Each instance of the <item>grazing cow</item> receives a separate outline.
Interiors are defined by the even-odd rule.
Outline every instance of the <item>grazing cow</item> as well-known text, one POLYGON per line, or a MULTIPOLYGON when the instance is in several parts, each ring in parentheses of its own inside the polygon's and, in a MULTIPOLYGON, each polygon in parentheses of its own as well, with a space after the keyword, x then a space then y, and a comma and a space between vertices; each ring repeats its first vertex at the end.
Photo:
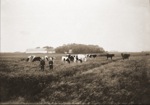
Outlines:
MULTIPOLYGON (((42 58, 40 57, 34 57, 32 61, 33 62, 37 61, 41 61, 42 58)), ((44 58, 43 59, 44 61, 44 58)))
POLYGON ((82 64, 83 61, 87 61, 87 56, 82 54, 77 54, 79 55, 75 55, 74 57, 74 59, 75 57, 74 62, 80 61, 82 64))
POLYGON ((89 57, 92 58, 92 57, 95 58, 98 56, 95 54, 90 54, 89 57))
POLYGON ((130 55, 131 54, 125 54, 121 53, 121 55, 124 61, 124 59, 129 59, 130 55))
POLYGON ((73 56, 69 54, 65 55, 67 56, 62 56, 62 61, 65 61, 63 62, 67 61, 69 64, 72 60, 73 63, 74 59, 74 56, 73 56))
POLYGON ((70 61, 68 57, 66 60, 70 65, 70 61))
POLYGON ((44 58, 47 62, 49 58, 48 57, 48 56, 45 56, 44 58))
POLYGON ((69 54, 68 57, 69 60, 73 62, 74 60, 74 56, 73 56, 69 54))
POLYGON ((68 58, 69 57, 63 56, 62 57, 62 61, 66 61, 68 58))
POLYGON ((63 62, 68 61, 66 62, 70 63, 70 61, 68 57, 66 56, 62 56, 62 60, 63 62))
POLYGON ((50 57, 46 56, 44 57, 45 61, 54 60, 54 57, 50 57))
POLYGON ((54 60, 54 57, 49 57, 49 60, 54 60))
POLYGON ((107 59, 110 58, 112 59, 113 56, 114 58, 115 54, 108 54, 106 55, 107 59))
POLYGON ((31 62, 33 59, 34 57, 35 59, 35 55, 31 55, 27 57, 29 58, 26 59, 27 62, 31 62))

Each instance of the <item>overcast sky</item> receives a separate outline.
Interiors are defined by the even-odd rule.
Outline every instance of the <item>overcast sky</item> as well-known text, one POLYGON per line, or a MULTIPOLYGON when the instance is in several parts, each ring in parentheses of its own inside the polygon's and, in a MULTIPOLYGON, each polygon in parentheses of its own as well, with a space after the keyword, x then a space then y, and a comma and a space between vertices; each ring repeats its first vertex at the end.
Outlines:
POLYGON ((150 4, 149 0, 1 0, 1 52, 7 52, 24 51, 28 48, 33 48, 37 47, 50 46, 56 47, 60 46, 64 44, 72 43, 85 44, 91 44, 98 45, 108 51, 145 51, 150 50, 150 4))

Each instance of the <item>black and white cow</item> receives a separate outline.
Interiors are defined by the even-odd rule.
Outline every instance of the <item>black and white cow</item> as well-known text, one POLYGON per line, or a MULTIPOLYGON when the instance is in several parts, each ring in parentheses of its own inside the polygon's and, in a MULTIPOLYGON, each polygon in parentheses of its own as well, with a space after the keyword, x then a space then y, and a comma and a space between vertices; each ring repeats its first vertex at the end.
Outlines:
POLYGON ((65 62, 69 62, 67 63, 74 62, 75 57, 69 54, 65 55, 67 56, 62 56, 62 61, 65 62))
POLYGON ((53 60, 57 58, 54 57, 50 57, 47 59, 55 61, 53 60))
POLYGON ((31 62, 33 59, 34 57, 35 59, 35 55, 31 55, 27 57, 29 58, 26 59, 27 62, 31 62))
POLYGON ((49 60, 49 57, 48 56, 44 56, 44 60, 47 61, 49 60))
POLYGON ((62 56, 62 62, 66 62, 70 63, 70 61, 68 57, 66 56, 62 56))
POLYGON ((129 59, 130 55, 131 54, 127 54, 121 53, 122 59, 124 60, 125 59, 129 59))
POLYGON ((74 62, 80 61, 82 63, 84 60, 86 63, 87 59, 87 55, 82 54, 78 54, 74 56, 75 60, 74 58, 74 62))
POLYGON ((54 57, 50 57, 46 56, 44 57, 45 61, 54 60, 54 57))
MULTIPOLYGON (((34 57, 32 61, 33 62, 37 61, 41 61, 42 57, 36 56, 38 57, 34 57)), ((44 59, 44 58, 43 57, 43 59, 44 59)))
POLYGON ((69 60, 73 62, 75 58, 75 57, 69 54, 68 56, 69 60))

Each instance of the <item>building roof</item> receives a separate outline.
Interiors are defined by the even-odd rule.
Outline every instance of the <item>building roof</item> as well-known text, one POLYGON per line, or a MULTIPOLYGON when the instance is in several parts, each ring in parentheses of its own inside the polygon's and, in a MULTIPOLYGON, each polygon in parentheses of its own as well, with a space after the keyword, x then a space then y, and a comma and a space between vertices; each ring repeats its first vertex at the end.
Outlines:
MULTIPOLYGON (((25 50, 27 51, 47 51, 47 49, 45 48, 31 48, 29 49, 25 50)), ((52 49, 48 49, 48 51, 54 51, 56 49, 50 48, 52 49)))

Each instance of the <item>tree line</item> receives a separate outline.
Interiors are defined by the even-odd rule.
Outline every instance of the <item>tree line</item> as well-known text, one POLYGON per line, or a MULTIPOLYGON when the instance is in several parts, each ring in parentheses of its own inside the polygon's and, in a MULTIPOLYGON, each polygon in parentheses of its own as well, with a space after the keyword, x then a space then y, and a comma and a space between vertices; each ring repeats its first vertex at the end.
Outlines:
POLYGON ((55 49, 56 53, 65 53, 65 52, 69 53, 70 50, 71 52, 72 53, 76 54, 79 53, 101 53, 106 51, 101 47, 97 45, 89 45, 81 44, 77 44, 73 43, 75 44, 65 44, 56 48, 55 49))

